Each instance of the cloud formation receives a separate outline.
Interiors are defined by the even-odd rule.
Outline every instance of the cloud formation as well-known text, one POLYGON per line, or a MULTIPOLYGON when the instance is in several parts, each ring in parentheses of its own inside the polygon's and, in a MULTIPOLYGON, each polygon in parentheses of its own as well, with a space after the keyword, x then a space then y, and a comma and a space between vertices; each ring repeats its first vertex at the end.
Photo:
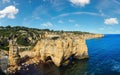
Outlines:
POLYGON ((112 25, 119 24, 118 19, 116 18, 108 18, 104 20, 104 23, 107 25, 112 25))
POLYGON ((113 0, 114 2, 115 3, 119 5, 120 5, 120 2, 116 0, 113 0))
POLYGON ((2 0, 3 3, 9 3, 11 1, 9 0, 2 0))
POLYGON ((69 19, 68 22, 75 22, 75 20, 69 19))
POLYGON ((12 19, 14 19, 16 14, 19 12, 19 9, 12 5, 7 7, 6 7, 2 10, 0 10, 0 18, 5 18, 6 17, 12 19))
POLYGON ((71 3, 77 6, 84 7, 85 5, 90 3, 90 0, 70 0, 71 3))
POLYGON ((65 23, 61 20, 59 20, 58 23, 65 23))
POLYGON ((75 27, 79 27, 80 25, 79 24, 75 24, 75 27))
POLYGON ((59 17, 64 17, 72 15, 82 15, 82 14, 86 15, 99 16, 104 16, 100 14, 102 13, 100 13, 88 12, 73 12, 71 13, 66 13, 58 15, 59 16, 52 17, 52 19, 61 18, 59 17))
POLYGON ((41 24, 41 26, 48 27, 52 26, 54 25, 50 22, 46 22, 46 23, 41 24))

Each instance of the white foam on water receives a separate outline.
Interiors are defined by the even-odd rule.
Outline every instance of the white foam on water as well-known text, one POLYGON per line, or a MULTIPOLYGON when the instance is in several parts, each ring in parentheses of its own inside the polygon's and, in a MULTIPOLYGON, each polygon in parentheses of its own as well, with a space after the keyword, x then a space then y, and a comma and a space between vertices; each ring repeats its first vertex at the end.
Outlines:
POLYGON ((115 71, 120 72, 120 62, 118 62, 114 60, 112 64, 113 65, 111 69, 113 71, 115 71))

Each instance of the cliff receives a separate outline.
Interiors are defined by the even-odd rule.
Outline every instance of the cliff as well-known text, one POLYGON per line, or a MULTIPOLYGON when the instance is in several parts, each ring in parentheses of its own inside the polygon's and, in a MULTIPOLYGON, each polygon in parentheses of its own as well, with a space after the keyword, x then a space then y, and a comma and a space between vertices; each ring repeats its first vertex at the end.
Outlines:
POLYGON ((88 53, 86 43, 86 39, 95 38, 103 37, 103 35, 99 34, 94 34, 78 35, 72 35, 74 34, 70 35, 67 34, 63 36, 62 35, 58 37, 54 37, 54 36, 50 38, 48 37, 44 39, 39 40, 35 47, 34 47, 33 51, 35 51, 37 56, 40 56, 43 61, 52 60, 56 66, 60 66, 63 62, 67 60, 72 56, 73 58, 80 59, 88 58, 88 53))
MULTIPOLYGON (((82 35, 70 33, 65 33, 57 35, 58 34, 48 34, 46 33, 43 38, 40 39, 32 50, 28 51, 19 52, 17 45, 14 40, 10 42, 9 58, 9 62, 8 73, 14 75, 16 74, 14 73, 19 73, 25 71, 23 72, 29 74, 34 75, 34 74, 38 75, 41 74, 45 75, 45 74, 49 75, 50 72, 53 75, 59 75, 59 73, 60 72, 56 71, 56 66, 58 67, 64 63, 62 62, 64 62, 70 59, 70 57, 78 59, 81 59, 88 58, 88 52, 86 44, 86 39, 95 38, 99 38, 104 36, 105 35, 97 34, 86 34, 82 35), (34 69, 35 73, 33 74, 31 74, 31 68, 34 69), (46 66, 47 64, 49 68, 45 68, 46 66), (54 70, 53 68, 54 66, 54 70), (50 61, 52 62, 49 62, 50 61)), ((24 73, 23 75, 25 75, 24 73)))

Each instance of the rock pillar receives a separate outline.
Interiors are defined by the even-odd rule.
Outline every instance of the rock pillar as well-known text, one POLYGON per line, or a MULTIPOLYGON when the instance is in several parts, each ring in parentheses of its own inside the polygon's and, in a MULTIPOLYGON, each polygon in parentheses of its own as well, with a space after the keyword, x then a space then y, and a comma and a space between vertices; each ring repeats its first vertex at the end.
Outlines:
POLYGON ((20 62, 20 57, 18 48, 15 40, 10 40, 9 43, 9 56, 8 61, 9 59, 9 65, 18 65, 20 62))

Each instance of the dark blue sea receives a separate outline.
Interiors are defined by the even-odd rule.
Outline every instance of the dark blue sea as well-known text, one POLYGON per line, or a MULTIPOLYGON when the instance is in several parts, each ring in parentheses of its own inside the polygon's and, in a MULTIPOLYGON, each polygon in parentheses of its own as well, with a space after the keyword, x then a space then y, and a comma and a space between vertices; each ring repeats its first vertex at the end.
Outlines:
POLYGON ((116 34, 117 35, 106 35, 102 38, 92 39, 87 40, 86 42, 88 47, 89 59, 87 60, 83 60, 79 61, 71 67, 70 67, 66 70, 64 71, 64 75, 120 75, 120 35, 116 34))
POLYGON ((118 34, 114 35, 106 35, 102 38, 98 39, 95 39, 87 40, 87 42, 89 57, 90 57, 88 61, 88 72, 89 74, 87 75, 92 75, 90 74, 97 75, 120 75, 120 35, 116 35, 118 34))

